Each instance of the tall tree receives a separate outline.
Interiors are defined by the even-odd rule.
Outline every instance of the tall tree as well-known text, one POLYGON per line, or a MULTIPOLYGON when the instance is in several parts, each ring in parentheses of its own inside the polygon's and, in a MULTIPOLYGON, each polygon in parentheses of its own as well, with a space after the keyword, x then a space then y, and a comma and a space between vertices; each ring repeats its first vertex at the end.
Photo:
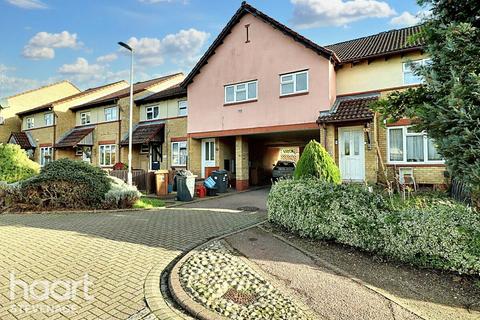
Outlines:
POLYGON ((415 37, 421 37, 425 44, 425 51, 431 59, 431 64, 414 69, 416 73, 424 77, 425 82, 422 87, 394 93, 375 104, 374 108, 389 121, 395 121, 403 117, 414 119, 418 130, 425 130, 436 141, 439 153, 445 158, 447 166, 452 175, 468 183, 476 194, 480 193, 480 0, 417 0, 419 4, 431 9, 431 16, 426 20, 421 33, 415 37))

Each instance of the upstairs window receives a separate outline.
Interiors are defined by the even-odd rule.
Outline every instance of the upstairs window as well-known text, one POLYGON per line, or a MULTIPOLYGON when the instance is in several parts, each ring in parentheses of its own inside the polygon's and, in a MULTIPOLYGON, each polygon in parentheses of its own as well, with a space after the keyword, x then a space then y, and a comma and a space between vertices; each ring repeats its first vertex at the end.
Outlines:
POLYGON ((27 118, 26 119, 26 128, 29 129, 34 128, 34 119, 33 117, 29 117, 27 118))
POLYGON ((178 102, 178 115, 181 116, 186 116, 188 112, 188 109, 187 100, 183 100, 178 102))
POLYGON ((419 60, 404 62, 403 65, 403 81, 405 85, 414 84, 419 84, 424 82, 424 81, 423 77, 414 73, 414 69, 418 67, 424 66, 429 64, 432 61, 429 59, 421 59, 423 60, 419 60))
POLYGON ((159 106, 151 106, 146 108, 146 119, 149 120, 158 119, 159 115, 159 106))
POLYGON ((45 126, 50 126, 54 124, 54 115, 51 111, 50 113, 46 113, 44 114, 44 118, 45 126))
POLYGON ((308 86, 309 76, 308 71, 302 71, 280 75, 280 94, 281 96, 299 93, 308 92, 308 86))
POLYGON ((437 151, 435 141, 429 137, 425 132, 415 132, 412 127, 393 127, 388 129, 388 159, 390 163, 443 163, 443 160, 441 156, 437 151))
POLYGON ((104 109, 104 115, 105 121, 113 121, 117 120, 117 108, 115 107, 109 107, 104 109))
POLYGON ((256 79, 255 81, 245 82, 232 85, 225 86, 225 104, 247 101, 251 101, 257 99, 258 93, 258 82, 256 79))
POLYGON ((91 119, 90 112, 82 112, 80 115, 80 121, 81 125, 86 125, 91 123, 91 119))

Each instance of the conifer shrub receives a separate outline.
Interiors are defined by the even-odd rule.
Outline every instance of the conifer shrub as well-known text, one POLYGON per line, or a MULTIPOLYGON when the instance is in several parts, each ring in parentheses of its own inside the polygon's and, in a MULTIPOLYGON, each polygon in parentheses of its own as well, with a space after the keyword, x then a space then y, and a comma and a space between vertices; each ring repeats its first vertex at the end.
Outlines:
POLYGON ((295 179, 304 178, 318 178, 325 181, 337 184, 341 183, 340 171, 334 160, 321 144, 312 139, 305 148, 298 162, 294 174, 295 179))
POLYGON ((11 183, 20 181, 31 177, 39 173, 40 167, 37 163, 29 159, 27 154, 19 145, 11 144, 0 144, 0 180, 7 183, 11 183))

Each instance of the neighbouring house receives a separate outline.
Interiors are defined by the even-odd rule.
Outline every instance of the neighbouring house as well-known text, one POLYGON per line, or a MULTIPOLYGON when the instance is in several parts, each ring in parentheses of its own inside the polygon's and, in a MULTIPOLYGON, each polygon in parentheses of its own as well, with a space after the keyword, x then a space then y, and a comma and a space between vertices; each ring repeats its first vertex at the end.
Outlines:
POLYGON ((75 122, 74 113, 69 110, 70 106, 88 102, 128 86, 125 80, 97 87, 88 89, 84 91, 17 113, 17 115, 21 121, 21 130, 17 132, 12 132, 9 142, 18 144, 29 153, 31 157, 42 166, 53 160, 61 158, 75 158, 75 150, 67 150, 55 147, 56 141, 72 128, 75 122))
POLYGON ((412 120, 404 119, 392 124, 379 123, 379 117, 368 108, 370 103, 394 91, 421 85, 423 78, 414 75, 411 66, 427 64, 430 59, 423 53, 421 38, 413 42, 407 40, 413 35, 421 32, 421 25, 388 31, 373 35, 326 46, 326 48, 335 52, 340 61, 335 65, 337 98, 330 110, 321 112, 317 121, 321 128, 321 141, 336 161, 340 168, 344 180, 377 182, 394 181, 396 176, 401 182, 404 175, 412 175, 418 185, 444 185, 446 181, 446 171, 444 161, 437 151, 434 142, 425 132, 417 133, 411 129, 412 120))
POLYGON ((279 157, 281 148, 298 148, 299 153, 312 138, 322 142, 335 159, 340 168, 343 180, 376 182, 400 167, 413 170, 417 183, 444 184, 444 164, 436 152, 434 142, 423 133, 412 133, 406 120, 385 128, 377 121, 378 117, 368 108, 369 103, 390 91, 419 85, 421 80, 413 75, 410 62, 422 64, 428 61, 422 50, 421 43, 407 43, 408 36, 419 31, 419 26, 385 32, 372 36, 323 47, 314 43, 248 4, 244 2, 186 78, 183 84, 187 89, 189 107, 188 120, 188 168, 200 177, 207 177, 212 170, 223 169, 228 171, 237 189, 241 190, 251 186, 269 181, 273 165, 279 157))
MULTIPOLYGON (((121 89, 88 102, 74 105, 69 108, 73 115, 75 121, 70 130, 57 140, 55 148, 71 152, 75 150, 78 157, 105 169, 112 169, 115 163, 128 163, 128 142, 126 147, 122 142, 128 134, 130 86, 121 89)), ((177 73, 142 82, 134 83, 133 88, 134 100, 141 99, 166 89, 182 81, 184 77, 182 73, 177 73)), ((142 162, 143 155, 146 150, 142 149, 142 145, 134 143, 132 169, 148 169, 147 161, 142 162)), ((154 131, 149 126, 148 131, 143 133, 148 135, 147 144, 155 142, 163 143, 163 125, 158 125, 154 131)), ((133 125, 138 124, 141 118, 140 108, 133 105, 133 125)), ((156 159, 161 159, 161 148, 153 148, 156 159)), ((138 136, 138 128, 132 141, 138 136)))
MULTIPOLYGON (((178 84, 144 98, 135 101, 140 113, 140 122, 134 126, 132 142, 139 147, 140 152, 134 154, 134 158, 141 168, 145 170, 164 169, 171 170, 186 169, 188 153, 187 139, 187 117, 188 111, 187 94, 187 90, 178 84), (153 139, 156 133, 160 133, 157 140, 153 139)), ((128 145, 128 136, 121 142, 124 146, 128 145)))
POLYGON ((68 81, 62 81, 24 92, 3 99, 0 103, 1 107, 0 114, 0 143, 7 143, 10 139, 12 132, 21 132, 21 121, 16 114, 20 112, 70 96, 82 92, 78 88, 68 81))

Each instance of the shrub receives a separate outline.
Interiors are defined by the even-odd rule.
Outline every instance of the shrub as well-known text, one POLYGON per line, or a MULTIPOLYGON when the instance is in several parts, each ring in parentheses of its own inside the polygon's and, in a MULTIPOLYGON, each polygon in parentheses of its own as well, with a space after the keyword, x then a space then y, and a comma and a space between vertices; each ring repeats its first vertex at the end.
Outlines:
POLYGON ((11 144, 0 144, 0 181, 3 181, 9 183, 15 182, 26 179, 35 175, 39 173, 40 167, 37 163, 29 159, 27 153, 17 145, 11 144))
POLYGON ((473 274, 480 274, 480 215, 476 211, 461 204, 441 197, 432 198, 433 204, 425 206, 423 200, 420 204, 413 202, 411 207, 403 206, 397 209, 388 205, 381 195, 368 192, 364 186, 351 184, 347 185, 334 185, 318 179, 283 180, 273 186, 267 201, 269 220, 301 236, 323 240, 331 240, 413 264, 425 267, 431 267, 473 274))
POLYGON ((141 196, 141 194, 135 186, 130 186, 122 180, 115 177, 109 177, 111 183, 111 187, 109 191, 105 195, 105 199, 102 206, 105 209, 128 208, 132 208, 134 204, 138 201, 141 196))
POLYGON ((341 182, 340 173, 339 169, 330 155, 321 144, 312 139, 305 148, 297 164, 294 174, 294 178, 319 178, 328 182, 336 183, 337 184, 341 182))
POLYGON ((269 220, 274 222, 302 236, 311 238, 336 241, 354 246, 372 250, 378 247, 379 230, 376 219, 379 213, 386 208, 386 204, 381 196, 369 192, 362 186, 353 184, 343 185, 337 185, 325 182, 319 179, 282 180, 273 186, 267 201, 269 220))

